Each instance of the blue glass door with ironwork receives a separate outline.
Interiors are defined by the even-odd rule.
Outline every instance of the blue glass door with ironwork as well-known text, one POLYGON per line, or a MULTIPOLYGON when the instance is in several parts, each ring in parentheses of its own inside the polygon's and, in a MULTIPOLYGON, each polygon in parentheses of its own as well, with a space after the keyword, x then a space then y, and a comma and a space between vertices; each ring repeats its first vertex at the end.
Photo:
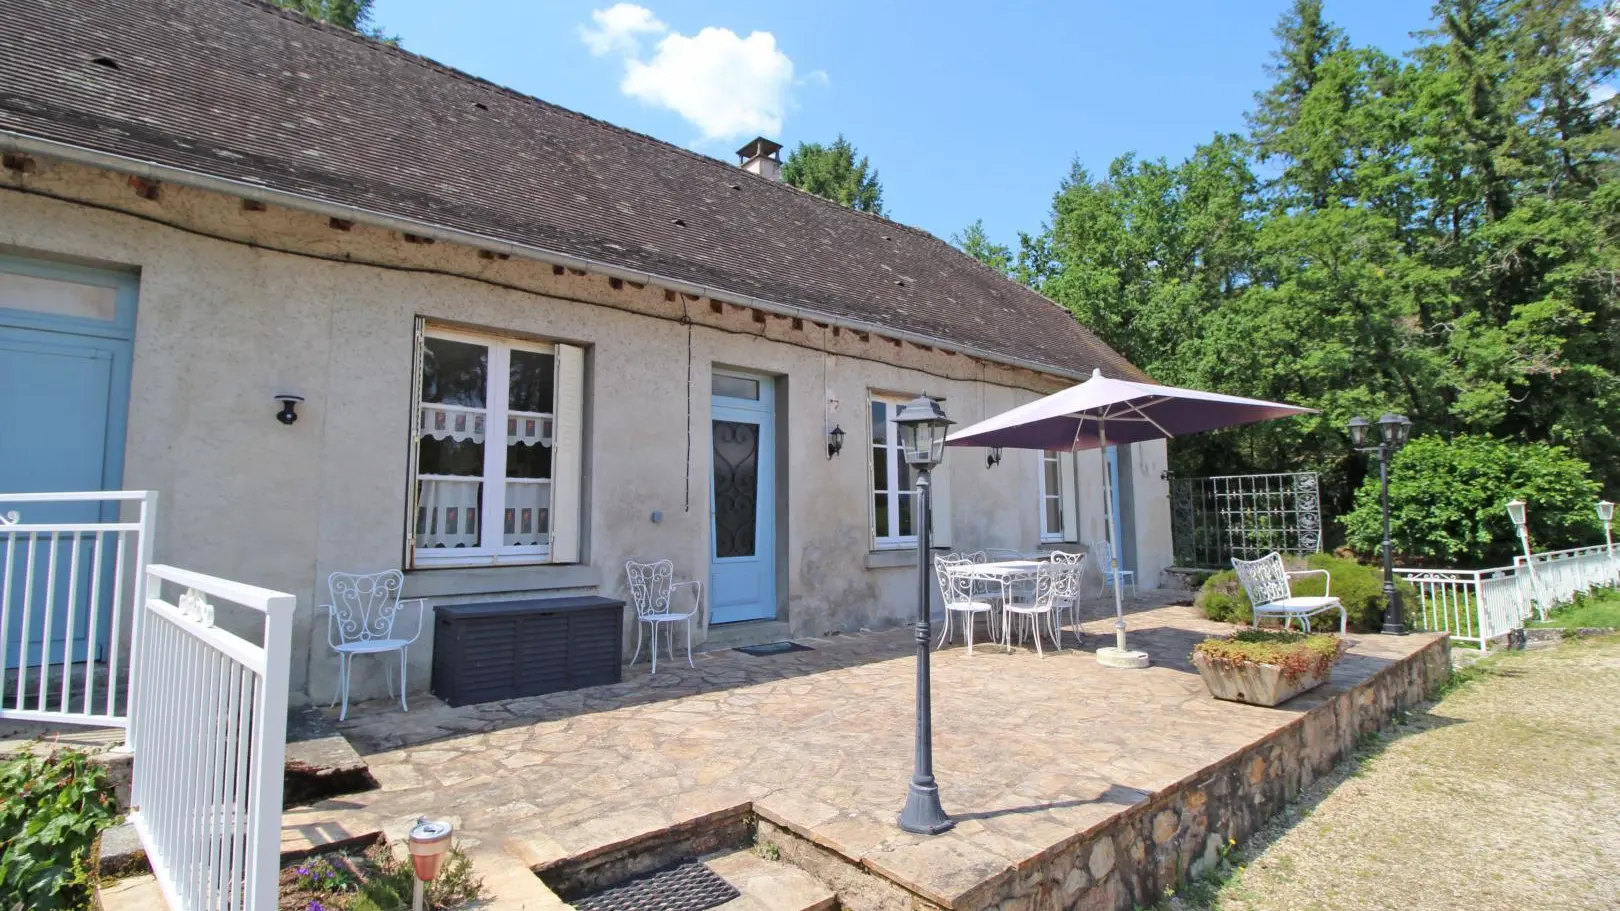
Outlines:
POLYGON ((718 372, 713 375, 711 434, 711 511, 710 622, 717 624, 776 618, 776 528, 774 429, 774 391, 770 378, 718 372))
MULTIPOLYGON (((137 284, 134 274, 0 254, 0 493, 96 491, 120 487, 128 403, 137 284)), ((94 540, 71 532, 33 537, 6 533, 0 521, 0 592, 4 596, 5 640, 0 669, 58 663, 67 651, 75 662, 85 659, 92 584, 71 584, 91 577, 94 540), (50 586, 52 578, 70 581, 50 586)), ((23 524, 90 523, 117 519, 116 504, 91 501, 38 503, 16 509, 23 524)), ((103 564, 97 609, 104 630, 113 588, 110 562, 103 564)))

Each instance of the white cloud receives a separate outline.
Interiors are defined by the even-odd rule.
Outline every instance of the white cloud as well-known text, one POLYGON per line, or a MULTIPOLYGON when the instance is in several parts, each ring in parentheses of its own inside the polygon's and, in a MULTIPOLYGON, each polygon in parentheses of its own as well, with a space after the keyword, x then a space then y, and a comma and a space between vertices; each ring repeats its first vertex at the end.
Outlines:
POLYGON ((639 53, 639 36, 643 34, 664 34, 669 28, 646 8, 632 3, 622 2, 608 8, 594 11, 591 15, 594 26, 581 26, 579 30, 582 39, 593 54, 599 56, 614 52, 630 55, 639 53))
POLYGON ((596 28, 581 28, 581 36, 594 54, 620 53, 626 68, 619 88, 628 96, 675 112, 700 129, 704 141, 780 135, 791 91, 795 84, 793 63, 779 48, 772 33, 756 31, 744 38, 727 28, 710 26, 690 36, 670 30, 648 10, 625 2, 591 14, 596 28), (649 34, 661 34, 649 57, 642 55, 638 37, 649 34))

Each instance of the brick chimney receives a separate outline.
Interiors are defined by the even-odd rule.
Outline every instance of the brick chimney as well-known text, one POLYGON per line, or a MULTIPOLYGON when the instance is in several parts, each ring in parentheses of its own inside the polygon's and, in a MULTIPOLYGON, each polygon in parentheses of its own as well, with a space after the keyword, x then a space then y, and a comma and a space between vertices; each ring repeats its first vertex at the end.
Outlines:
POLYGON ((742 169, 772 180, 780 180, 781 160, 778 154, 782 148, 780 144, 763 137, 757 137, 737 151, 742 169))

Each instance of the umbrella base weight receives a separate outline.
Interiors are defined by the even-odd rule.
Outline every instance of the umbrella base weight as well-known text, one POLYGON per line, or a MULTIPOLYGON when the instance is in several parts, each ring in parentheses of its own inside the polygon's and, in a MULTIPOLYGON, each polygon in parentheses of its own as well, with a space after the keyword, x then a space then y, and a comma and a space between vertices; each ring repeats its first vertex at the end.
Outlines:
POLYGON ((1106 667, 1123 668, 1147 668, 1150 664, 1150 659, 1146 652, 1121 649, 1114 647, 1102 647, 1097 650, 1096 656, 1098 663, 1106 667))

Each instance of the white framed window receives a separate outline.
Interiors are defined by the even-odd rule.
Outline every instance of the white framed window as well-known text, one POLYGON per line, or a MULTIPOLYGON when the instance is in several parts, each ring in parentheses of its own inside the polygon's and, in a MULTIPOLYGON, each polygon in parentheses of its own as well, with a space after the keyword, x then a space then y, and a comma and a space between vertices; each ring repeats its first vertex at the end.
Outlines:
POLYGON ((579 347, 481 335, 419 324, 416 343, 415 412, 411 445, 411 507, 408 513, 408 550, 413 568, 579 561, 579 521, 583 379, 583 351, 579 347))
POLYGON ((1051 450, 1038 452, 1038 483, 1040 523, 1040 542, 1045 543, 1078 542, 1077 505, 1075 495, 1075 474, 1076 466, 1074 453, 1051 450))
MULTIPOLYGON (((870 523, 873 549, 897 549, 918 547, 919 537, 916 522, 916 473, 903 457, 894 418, 910 397, 887 396, 874 393, 870 398, 870 418, 871 440, 869 465, 872 488, 870 499, 870 523)), ((950 546, 950 505, 947 462, 931 472, 932 547, 950 546)))

